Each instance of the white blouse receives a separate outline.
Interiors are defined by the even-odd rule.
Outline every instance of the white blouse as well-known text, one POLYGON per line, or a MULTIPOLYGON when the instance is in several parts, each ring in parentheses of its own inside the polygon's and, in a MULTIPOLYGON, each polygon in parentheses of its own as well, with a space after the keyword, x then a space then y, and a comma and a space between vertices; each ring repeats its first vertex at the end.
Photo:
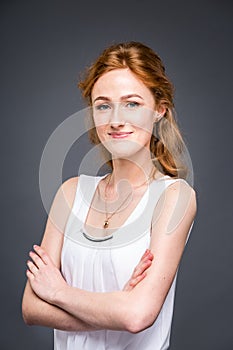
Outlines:
MULTIPOLYGON (((176 181, 181 181, 181 179, 172 179, 168 176, 153 181, 150 185, 137 206, 121 228, 116 231, 106 240, 97 242, 85 232, 84 225, 89 208, 98 183, 103 177, 95 177, 80 175, 72 211, 66 227, 61 260, 62 272, 68 284, 86 290, 96 292, 109 292, 123 289, 125 284, 130 278, 134 269, 143 254, 150 244, 150 227, 154 209, 164 189, 176 181)), ((159 314, 153 325, 141 332, 135 334, 125 331, 102 330, 86 332, 74 332, 54 330, 54 350, 133 350, 137 349, 144 350, 163 350, 168 349, 170 336, 174 302, 176 275, 159 314)))

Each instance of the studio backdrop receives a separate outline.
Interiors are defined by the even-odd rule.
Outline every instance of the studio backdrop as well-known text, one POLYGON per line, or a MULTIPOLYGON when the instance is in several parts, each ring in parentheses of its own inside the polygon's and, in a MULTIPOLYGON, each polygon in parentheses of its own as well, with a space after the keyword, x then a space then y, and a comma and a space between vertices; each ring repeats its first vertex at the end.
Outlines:
MULTIPOLYGON (((25 275, 28 252, 34 243, 40 243, 46 222, 47 215, 41 196, 39 182, 39 173, 41 158, 47 142, 56 128, 68 118, 85 107, 77 86, 81 73, 99 54, 106 46, 121 41, 131 40, 140 41, 152 47, 161 57, 166 67, 167 73, 175 88, 175 104, 178 122, 183 134, 191 157, 194 174, 194 187, 197 193, 198 211, 192 232, 180 265, 178 276, 170 350, 233 350, 233 319, 232 306, 233 285, 231 268, 233 264, 232 205, 232 192, 233 171, 232 160, 233 138, 232 98, 233 84, 232 64, 233 60, 233 1, 152 1, 84 2, 59 0, 35 1, 1 1, 1 150, 1 228, 2 232, 1 247, 1 350, 21 349, 48 350, 53 349, 53 336, 51 328, 24 325, 21 313, 21 301, 26 279, 25 275)), ((79 174, 84 158, 92 148, 84 131, 70 148, 65 158, 62 173, 62 181, 79 174)), ((47 191, 56 191, 55 185, 47 191)))

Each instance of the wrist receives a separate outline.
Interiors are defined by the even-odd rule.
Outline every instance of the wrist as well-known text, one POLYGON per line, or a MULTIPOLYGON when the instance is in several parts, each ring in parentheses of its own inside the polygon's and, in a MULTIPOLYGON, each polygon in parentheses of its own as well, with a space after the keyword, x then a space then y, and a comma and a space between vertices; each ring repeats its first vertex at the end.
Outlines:
POLYGON ((62 308, 68 295, 69 294, 72 287, 65 283, 62 287, 56 290, 53 295, 52 298, 51 304, 55 305, 62 308))

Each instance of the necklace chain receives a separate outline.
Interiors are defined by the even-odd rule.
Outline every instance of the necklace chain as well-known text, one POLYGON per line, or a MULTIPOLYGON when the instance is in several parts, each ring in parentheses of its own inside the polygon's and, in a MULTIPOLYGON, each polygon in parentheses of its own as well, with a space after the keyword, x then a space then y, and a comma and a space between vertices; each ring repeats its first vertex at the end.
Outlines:
MULTIPOLYGON (((103 228, 106 229, 109 227, 109 220, 119 211, 129 198, 132 193, 132 192, 129 193, 117 209, 110 214, 108 214, 107 207, 107 200, 106 191, 108 186, 109 186, 112 176, 110 173, 108 181, 105 187, 105 216, 106 218, 103 225, 103 228)), ((154 173, 154 169, 152 169, 152 170, 149 177, 141 184, 133 188, 133 190, 135 190, 141 187, 147 183, 149 183, 149 181, 152 177, 154 173)))

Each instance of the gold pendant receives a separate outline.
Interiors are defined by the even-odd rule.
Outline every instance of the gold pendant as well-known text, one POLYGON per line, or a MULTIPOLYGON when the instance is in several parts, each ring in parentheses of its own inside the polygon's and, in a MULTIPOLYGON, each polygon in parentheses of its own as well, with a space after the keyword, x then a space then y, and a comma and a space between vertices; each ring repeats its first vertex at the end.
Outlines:
POLYGON ((103 227, 104 229, 108 228, 109 224, 108 220, 105 220, 104 223, 103 227))

